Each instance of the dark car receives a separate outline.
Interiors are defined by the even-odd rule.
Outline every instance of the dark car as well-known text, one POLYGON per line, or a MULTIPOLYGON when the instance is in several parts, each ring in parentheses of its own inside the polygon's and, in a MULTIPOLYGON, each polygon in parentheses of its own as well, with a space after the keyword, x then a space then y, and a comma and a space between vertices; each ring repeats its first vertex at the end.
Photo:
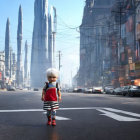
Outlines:
POLYGON ((131 86, 124 86, 122 93, 123 96, 127 96, 125 95, 129 94, 129 90, 131 86))
POLYGON ((7 88, 8 91, 15 91, 16 90, 15 87, 11 86, 10 84, 7 88))
POLYGON ((77 92, 80 93, 84 92, 84 89, 80 88, 79 89, 78 87, 77 92))
POLYGON ((130 86, 128 94, 131 98, 132 97, 136 95, 140 95, 140 86, 130 86))
POLYGON ((32 89, 35 91, 39 91, 39 89, 37 88, 32 89))

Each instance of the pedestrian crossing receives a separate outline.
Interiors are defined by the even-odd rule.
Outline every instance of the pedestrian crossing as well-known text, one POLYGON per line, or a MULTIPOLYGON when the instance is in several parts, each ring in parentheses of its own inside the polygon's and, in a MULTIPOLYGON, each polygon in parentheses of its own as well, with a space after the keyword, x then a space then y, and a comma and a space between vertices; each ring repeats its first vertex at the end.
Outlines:
POLYGON ((104 113, 99 115, 103 115, 118 121, 130 122, 135 121, 140 121, 140 114, 129 112, 121 110, 119 110, 111 108, 105 108, 101 109, 97 109, 97 111, 102 112, 100 113, 104 113), (116 113, 121 113, 121 115, 119 114, 116 113), (135 117, 139 117, 139 119, 137 118, 135 117))
MULTIPOLYGON (((121 110, 113 108, 103 107, 77 107, 73 108, 60 108, 59 110, 67 111, 80 110, 95 110, 99 112, 99 114, 98 115, 107 117, 116 120, 114 121, 127 122, 133 122, 140 121, 140 114, 132 112, 121 110)), ((43 112, 43 114, 46 114, 43 109, 19 109, 17 110, 0 110, 0 113, 14 113, 12 112, 16 113, 21 112, 21 113, 28 112, 43 112)), ((56 119, 59 120, 72 120, 72 118, 67 118, 63 116, 62 117, 60 116, 56 116, 56 119)))

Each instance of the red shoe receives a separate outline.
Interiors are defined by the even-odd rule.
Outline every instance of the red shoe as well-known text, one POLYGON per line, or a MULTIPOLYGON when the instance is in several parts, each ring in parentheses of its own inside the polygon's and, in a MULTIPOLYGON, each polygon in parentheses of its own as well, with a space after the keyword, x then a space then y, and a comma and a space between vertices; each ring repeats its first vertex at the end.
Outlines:
POLYGON ((51 116, 48 116, 48 120, 47 125, 51 125, 51 116))
POLYGON ((52 122, 52 126, 56 126, 56 121, 53 117, 52 122))

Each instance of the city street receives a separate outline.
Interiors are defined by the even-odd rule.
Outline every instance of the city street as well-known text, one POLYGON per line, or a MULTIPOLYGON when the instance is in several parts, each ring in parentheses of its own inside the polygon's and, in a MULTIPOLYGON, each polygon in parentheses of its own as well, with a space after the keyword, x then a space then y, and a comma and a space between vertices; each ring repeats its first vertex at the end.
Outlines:
POLYGON ((0 140, 62 140, 140 140, 140 97, 129 97, 117 96, 102 94, 94 94, 72 93, 62 93, 62 101, 60 104, 60 108, 57 112, 57 127, 47 126, 46 123, 46 118, 45 113, 42 109, 43 103, 40 99, 41 99, 41 92, 39 91, 35 92, 31 91, 20 91, 12 92, 0 91, 0 140))

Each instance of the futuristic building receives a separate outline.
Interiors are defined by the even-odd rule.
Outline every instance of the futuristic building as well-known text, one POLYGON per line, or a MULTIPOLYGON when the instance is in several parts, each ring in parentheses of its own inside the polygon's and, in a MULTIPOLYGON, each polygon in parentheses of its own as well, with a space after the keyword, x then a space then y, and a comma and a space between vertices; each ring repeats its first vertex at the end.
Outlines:
MULTIPOLYGON (((55 41, 55 33, 52 28, 53 28, 54 21, 51 12, 49 15, 48 12, 48 0, 35 0, 34 7, 34 25, 32 41, 31 61, 31 70, 30 74, 31 78, 31 87, 38 87, 38 88, 43 86, 45 81, 46 81, 46 69, 50 67, 54 67, 54 61, 55 55, 54 51, 55 51, 54 47, 55 41)), ((56 9, 55 11, 54 9, 55 13, 54 15, 56 16, 56 9)))
POLYGON ((10 76, 10 33, 9 24, 10 26, 9 17, 7 20, 6 26, 5 39, 5 72, 7 77, 10 76))
POLYGON ((19 8, 18 23, 17 38, 17 70, 16 79, 17 87, 22 86, 23 82, 23 73, 22 58, 22 23, 23 25, 22 20, 22 11, 21 4, 19 8))

